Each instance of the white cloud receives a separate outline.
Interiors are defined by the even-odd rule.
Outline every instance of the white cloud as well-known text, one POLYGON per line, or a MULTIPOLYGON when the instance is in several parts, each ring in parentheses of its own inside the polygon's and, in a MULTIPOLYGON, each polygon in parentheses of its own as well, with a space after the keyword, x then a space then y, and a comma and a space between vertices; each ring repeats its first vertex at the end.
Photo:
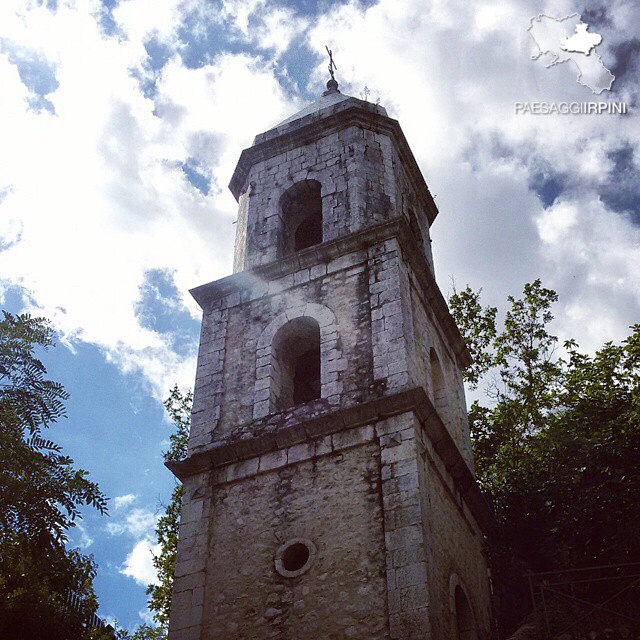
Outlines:
MULTIPOLYGON (((526 29, 537 8, 514 0, 497 5, 440 0, 395 2, 384 0, 368 8, 355 1, 326 10, 312 26, 290 9, 265 0, 226 0, 218 7, 199 0, 164 0, 151 6, 148 0, 122 0, 113 13, 122 37, 106 37, 97 21, 99 2, 90 0, 61 3, 55 12, 16 1, 0 6, 0 36, 52 62, 59 87, 48 95, 56 114, 29 110, 29 93, 7 55, 0 54, 0 137, 0 172, 4 197, 0 202, 0 231, 8 248, 0 252, 0 270, 6 283, 22 285, 38 311, 52 318, 67 342, 80 340, 98 345, 122 371, 139 374, 159 399, 176 380, 187 386, 193 381, 194 353, 177 353, 169 336, 142 325, 134 312, 146 274, 158 268, 172 273, 181 299, 175 302, 197 318, 199 313, 186 290, 230 272, 236 205, 226 187, 240 152, 254 137, 301 106, 279 86, 275 61, 247 54, 218 52, 205 67, 187 68, 176 54, 153 78, 157 86, 154 101, 145 96, 132 71, 149 80, 144 42, 151 34, 179 50, 177 34, 188 11, 202 16, 193 30, 205 29, 205 19, 232 25, 239 38, 279 56, 294 37, 304 34, 313 49, 322 53, 327 42, 334 51, 342 89, 357 96, 367 84, 393 117, 399 119, 441 211, 433 229, 436 267, 443 290, 453 274, 459 284, 482 286, 491 303, 502 303, 506 293, 518 293, 523 282, 541 276, 556 282, 567 309, 574 309, 563 330, 591 344, 640 314, 638 302, 624 292, 634 288, 636 250, 626 241, 629 222, 604 206, 597 218, 609 231, 606 241, 622 248, 619 259, 627 268, 599 259, 602 278, 620 283, 607 294, 615 297, 599 307, 603 314, 597 330, 584 328, 583 314, 606 294, 590 266, 578 260, 577 249, 559 250, 571 227, 568 215, 602 184, 612 181, 613 162, 606 155, 626 142, 634 145, 640 134, 637 118, 523 116, 514 114, 515 101, 590 99, 570 68, 547 69, 530 61, 533 43, 526 29), (549 216, 527 183, 540 167, 551 168, 565 183, 562 205, 549 216), (189 183, 180 166, 192 157, 212 186, 205 196, 189 183), (580 271, 576 287, 558 275, 571 269, 580 271)), ((630 33, 634 10, 618 0, 607 9, 615 29, 603 30, 602 50, 630 33)), ((324 59, 310 82, 314 93, 321 92, 327 73, 324 59)), ((594 232, 579 223, 581 243, 605 248, 594 232)), ((579 8, 569 0, 553 10, 567 15, 579 8)))
POLYGON ((113 14, 115 23, 127 36, 131 42, 141 42, 152 33, 162 39, 167 39, 172 35, 180 21, 182 0, 123 0, 116 5, 113 14))
POLYGON ((126 534, 138 538, 147 535, 151 535, 155 528, 157 521, 157 516, 150 511, 142 508, 133 508, 125 516, 111 522, 107 522, 106 529, 112 535, 119 535, 126 534))
POLYGON ((565 336, 580 326, 580 343, 582 347, 592 351, 600 346, 604 340, 621 341, 628 333, 628 326, 637 321, 640 304, 640 292, 632 283, 640 281, 640 229, 626 218, 609 212, 595 194, 584 193, 583 197, 567 202, 561 200, 541 214, 536 221, 543 242, 542 253, 548 265, 549 282, 560 290, 580 292, 577 296, 567 296, 562 300, 556 323, 565 336))
POLYGON ((113 499, 114 505, 115 510, 118 510, 124 507, 130 506, 138 497, 134 494, 125 494, 127 495, 118 496, 113 499))
POLYGON ((157 574, 153 564, 153 554, 159 553, 159 545, 154 545, 150 539, 146 538, 138 541, 128 555, 120 571, 121 574, 132 578, 139 584, 144 586, 157 582, 157 574))
POLYGON ((263 21, 259 28, 255 30, 255 39, 258 45, 262 48, 275 50, 278 54, 286 50, 289 46, 294 36, 304 30, 307 25, 306 21, 295 17, 294 12, 288 9, 277 8, 263 16, 263 21))
POLYGON ((119 573, 132 578, 139 584, 145 586, 157 580, 156 570, 153 565, 153 554, 160 553, 160 546, 156 541, 154 532, 158 516, 145 508, 131 507, 138 497, 133 494, 127 494, 114 499, 115 510, 129 509, 126 512, 107 524, 106 529, 109 534, 113 536, 128 535, 136 540, 119 569, 119 573))
POLYGON ((22 10, 19 18, 3 7, 5 22, 0 24, 0 36, 38 51, 55 65, 58 88, 48 95, 56 114, 30 111, 27 101, 29 93, 6 55, 0 55, 0 81, 4 89, 0 109, 0 172, 6 197, 0 203, 0 232, 6 249, 0 253, 0 269, 5 283, 23 286, 36 311, 50 317, 66 342, 80 340, 98 345, 124 373, 139 373, 159 400, 176 381, 185 386, 193 383, 194 353, 175 353, 171 338, 141 325, 134 311, 146 273, 157 268, 173 272, 182 304, 197 318, 199 312, 187 289, 230 272, 236 204, 225 188, 242 147, 250 144, 254 126, 266 128, 291 111, 271 68, 246 55, 224 55, 202 69, 188 69, 175 59, 167 65, 158 79, 158 106, 144 96, 132 74, 146 55, 142 41, 151 30, 169 39, 177 25, 177 3, 167 0, 150 12, 144 0, 120 2, 114 16, 127 38, 106 37, 96 21, 97 3, 80 1, 60 4, 55 13, 41 7, 22 10), (187 181, 180 165, 195 156, 212 182, 211 194, 204 196, 187 181))
POLYGON ((154 616, 152 612, 148 608, 139 611, 138 614, 140 618, 144 624, 150 625, 154 624, 154 616))
POLYGON ((78 547, 83 550, 86 550, 93 545, 94 540, 89 534, 86 528, 80 523, 76 521, 75 527, 79 534, 79 538, 77 542, 78 547))
POLYGON ((240 38, 263 49, 271 49, 278 53, 286 50, 294 36, 304 31, 308 24, 308 20, 300 16, 291 8, 280 6, 276 3, 268 0, 222 0, 220 10, 216 17, 218 21, 232 28, 240 38))
MULTIPOLYGON (((574 69, 547 69, 530 61, 533 42, 525 29, 538 8, 514 1, 497 6, 456 1, 423 3, 416 0, 400 3, 383 0, 367 10, 354 1, 326 12, 311 31, 309 40, 316 49, 329 42, 339 67, 338 79, 347 92, 357 96, 364 86, 374 87, 391 116, 399 120, 441 211, 433 227, 433 244, 440 287, 447 291, 449 276, 455 276, 457 286, 482 287, 488 303, 504 305, 507 294, 519 294, 523 283, 541 276, 545 285, 557 287, 561 302, 557 314, 566 316, 556 325, 563 338, 573 337, 590 350, 608 339, 625 336, 628 325, 640 316, 640 299, 633 293, 640 276, 638 230, 625 215, 607 208, 598 199, 597 188, 617 180, 609 153, 625 145, 636 146, 640 127, 637 117, 525 117, 515 114, 515 101, 589 101, 593 94, 577 83, 574 69), (551 171, 563 185, 562 201, 547 211, 529 184, 541 170, 551 171), (587 321, 597 308, 597 321, 587 321)), ((580 9, 573 1, 554 7, 554 14, 566 15, 580 9)), ((618 2, 608 10, 612 16, 628 15, 628 9, 618 2)), ((614 40, 614 34, 598 27, 605 40, 601 48, 614 40)), ((315 77, 323 78, 324 64, 319 66, 315 77)), ((621 94, 607 97, 631 100, 629 95, 621 94)))

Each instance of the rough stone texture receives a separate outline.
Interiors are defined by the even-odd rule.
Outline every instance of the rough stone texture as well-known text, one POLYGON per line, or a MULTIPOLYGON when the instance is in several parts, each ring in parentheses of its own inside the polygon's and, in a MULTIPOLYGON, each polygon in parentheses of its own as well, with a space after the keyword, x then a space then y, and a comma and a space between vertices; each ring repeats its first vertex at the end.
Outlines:
POLYGON ((304 315, 316 318, 321 326, 322 361, 321 366, 322 396, 330 406, 349 406, 383 394, 421 384, 434 400, 428 350, 433 347, 438 353, 445 375, 447 402, 442 417, 468 464, 472 464, 461 374, 454 354, 412 270, 406 263, 398 239, 392 239, 309 268, 302 269, 268 282, 258 281, 240 293, 236 291, 217 300, 216 307, 204 314, 196 383, 190 448, 196 451, 213 443, 226 431, 274 413, 268 390, 272 379, 270 340, 277 329, 289 320, 304 315))
POLYGON ((261 640, 272 637, 305 640, 312 638, 387 638, 385 608, 384 537, 382 525, 377 447, 369 444, 298 463, 275 467, 263 475, 253 475, 214 490, 209 519, 209 553, 205 589, 203 638, 237 638, 261 640), (311 539, 319 551, 313 567, 297 578, 289 579, 279 576, 274 567, 274 556, 278 547, 290 538, 311 539))
POLYGON ((411 352, 411 364, 410 368, 412 383, 424 387, 469 467, 473 470, 473 459, 467 417, 462 373, 453 351, 412 269, 404 263, 405 267, 405 275, 410 281, 409 294, 406 299, 410 300, 410 324, 412 329, 411 352), (437 400, 434 385, 434 374, 430 360, 430 349, 435 350, 442 369, 445 385, 444 392, 437 400))
POLYGON ((397 123, 375 106, 347 97, 322 110, 307 110, 257 138, 252 148, 243 152, 231 186, 240 203, 233 275, 192 291, 204 311, 188 459, 172 466, 185 484, 169 638, 173 640, 354 638, 408 640, 445 640, 456 636, 455 588, 460 587, 469 599, 479 639, 488 637, 491 619, 483 529, 490 520, 471 474, 472 462, 461 372, 470 359, 434 279, 428 227, 438 213, 397 123), (273 342, 280 329, 300 317, 316 321, 320 337, 320 398, 282 411, 276 403, 281 371, 273 342), (290 243, 280 205, 281 195, 302 179, 321 183, 323 243, 289 255, 290 243), (273 559, 281 544, 295 538, 311 539, 318 551, 313 567, 293 579, 277 574, 273 559))
POLYGON ((434 638, 456 638, 455 606, 451 587, 460 584, 468 596, 479 637, 484 638, 491 636, 491 599, 483 533, 463 500, 452 476, 447 472, 429 440, 421 431, 418 445, 420 452, 418 465, 426 551, 430 568, 428 584, 430 607, 431 631, 434 638))
POLYGON ((322 185, 323 241, 329 241, 384 221, 398 215, 404 215, 415 231, 420 235, 428 262, 432 264, 427 215, 410 183, 389 136, 371 131, 359 126, 351 126, 302 146, 273 156, 252 166, 248 174, 246 191, 242 197, 237 226, 236 253, 236 270, 253 268, 282 257, 284 242, 280 198, 290 187, 302 180, 317 180, 322 185))
POLYGON ((488 637, 490 630, 489 592, 482 533, 456 489, 453 479, 432 456, 437 458, 420 422, 413 413, 409 412, 380 422, 375 427, 380 438, 382 490, 384 508, 389 619, 392 638, 456 638, 455 611, 451 606, 450 587, 452 576, 472 595, 470 599, 480 637, 488 637))
POLYGON ((292 446, 188 478, 182 514, 179 553, 172 613, 172 632, 192 633, 197 638, 330 638, 351 637, 415 639, 455 637, 455 612, 452 608, 451 583, 465 585, 481 638, 489 635, 491 612, 482 532, 414 412, 408 412, 292 446), (273 564, 274 552, 287 538, 310 538, 319 549, 317 564, 293 582, 276 574, 273 564), (332 626, 321 626, 318 606, 337 616, 334 605, 343 611, 332 626), (282 592, 299 604, 292 608, 269 594, 282 592), (369 609, 366 620, 360 616, 363 601, 369 609))

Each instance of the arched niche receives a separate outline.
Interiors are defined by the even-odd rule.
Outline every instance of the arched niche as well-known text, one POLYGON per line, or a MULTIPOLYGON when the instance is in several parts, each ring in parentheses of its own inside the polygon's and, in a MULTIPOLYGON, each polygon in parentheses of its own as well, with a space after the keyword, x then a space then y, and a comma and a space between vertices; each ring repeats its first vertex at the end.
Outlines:
POLYGON ((457 633, 459 640, 477 640, 477 634, 472 610, 468 598, 462 589, 459 585, 455 587, 454 599, 455 597, 456 620, 457 633))
POLYGON ((320 327, 316 320, 308 316, 303 316, 289 321, 277 331, 273 339, 272 352, 274 373, 272 390, 274 409, 279 411, 308 402, 321 397, 320 327))
POLYGON ((272 319, 259 336, 257 346, 253 417, 259 418, 311 400, 321 398, 333 403, 339 401, 341 386, 337 381, 336 373, 329 371, 328 363, 340 359, 342 355, 339 346, 336 316, 328 307, 315 303, 308 303, 298 306, 293 306, 272 319))
POLYGON ((450 580, 449 586, 450 596, 450 608, 455 635, 456 640, 478 640, 478 635, 473 610, 468 595, 459 578, 456 574, 452 574, 450 580))
POLYGON ((280 252, 283 257, 323 242, 321 184, 316 180, 303 180, 294 184, 283 193, 280 199, 280 209, 282 222, 280 252))

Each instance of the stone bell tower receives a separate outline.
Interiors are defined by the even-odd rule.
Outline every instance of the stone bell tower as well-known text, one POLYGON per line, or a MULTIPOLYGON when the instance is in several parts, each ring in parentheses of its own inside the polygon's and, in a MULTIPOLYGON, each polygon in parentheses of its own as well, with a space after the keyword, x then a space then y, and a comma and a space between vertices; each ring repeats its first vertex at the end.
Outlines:
POLYGON ((429 229, 438 212, 400 126, 380 106, 342 94, 333 78, 321 98, 262 135, 241 155, 229 187, 239 203, 233 275, 192 290, 203 314, 188 458, 169 465, 185 486, 169 637, 176 640, 462 639, 488 638, 490 628, 490 590, 483 540, 492 520, 474 479, 461 371, 471 359, 434 278, 429 229))

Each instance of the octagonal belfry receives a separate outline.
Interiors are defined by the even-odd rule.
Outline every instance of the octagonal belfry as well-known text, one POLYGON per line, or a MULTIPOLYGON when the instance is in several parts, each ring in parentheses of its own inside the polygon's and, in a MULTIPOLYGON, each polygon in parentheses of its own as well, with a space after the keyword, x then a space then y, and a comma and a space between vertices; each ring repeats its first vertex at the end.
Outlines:
POLYGON ((418 639, 487 638, 491 629, 490 590, 483 540, 492 520, 474 479, 461 370, 471 359, 434 278, 429 229, 438 211, 400 127, 380 106, 344 95, 331 80, 323 97, 262 135, 241 156, 229 186, 239 203, 233 275, 192 290, 203 314, 188 458, 168 465, 185 485, 169 635, 170 640, 227 640, 418 639))

